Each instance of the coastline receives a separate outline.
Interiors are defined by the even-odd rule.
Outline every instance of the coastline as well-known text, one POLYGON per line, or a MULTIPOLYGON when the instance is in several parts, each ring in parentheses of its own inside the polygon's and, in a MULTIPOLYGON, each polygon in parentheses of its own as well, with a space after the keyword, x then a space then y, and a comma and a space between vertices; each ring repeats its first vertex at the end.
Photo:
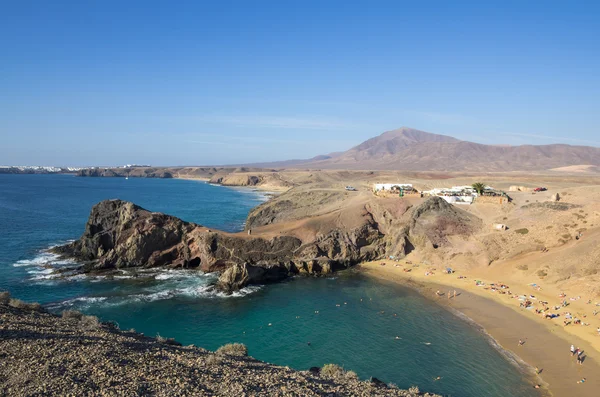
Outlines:
POLYGON ((361 264, 357 268, 360 272, 372 277, 403 285, 415 290, 425 297, 439 304, 465 320, 482 329, 500 349, 516 362, 524 371, 524 375, 541 385, 542 392, 557 397, 569 397, 573 396, 590 397, 596 396, 600 388, 598 352, 593 346, 577 336, 566 333, 561 325, 557 325, 549 320, 536 321, 537 317, 526 315, 527 310, 520 310, 514 300, 498 299, 498 294, 488 296, 483 289, 474 286, 474 277, 461 273, 467 279, 458 279, 456 275, 441 274, 426 277, 424 265, 410 272, 403 272, 404 265, 396 266, 395 262, 379 261, 361 264), (571 343, 583 349, 587 357, 583 365, 577 365, 575 359, 568 354, 571 343), (446 298, 450 286, 452 295, 456 289, 457 297, 446 298), (576 382, 585 376, 586 381, 583 385, 576 382), (435 294, 438 290, 445 293, 441 298, 435 294), (542 369, 539 375, 535 375, 535 367, 542 369), (525 345, 519 346, 519 339, 525 340, 525 345))
MULTIPOLYGON (((232 188, 246 188, 258 190, 271 193, 278 194, 282 193, 290 189, 289 187, 285 187, 271 185, 267 184, 261 185, 239 185, 216 183, 211 183, 215 185, 220 186, 232 188)), ((210 178, 199 177, 185 176, 174 176, 173 179, 189 180, 196 181, 202 181, 210 184, 210 179, 210 178)))

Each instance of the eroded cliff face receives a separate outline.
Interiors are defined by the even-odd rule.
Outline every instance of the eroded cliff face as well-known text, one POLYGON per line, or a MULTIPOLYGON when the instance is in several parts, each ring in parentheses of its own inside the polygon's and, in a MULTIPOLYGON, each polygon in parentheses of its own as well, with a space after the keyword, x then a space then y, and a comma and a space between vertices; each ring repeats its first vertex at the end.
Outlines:
MULTIPOLYGON (((316 233, 302 233, 297 230, 288 234, 261 233, 260 229, 251 235, 245 233, 233 234, 210 230, 200 225, 186 222, 172 216, 148 211, 132 203, 120 200, 103 201, 93 207, 83 235, 77 241, 54 249, 58 253, 75 258, 83 263, 78 270, 84 272, 99 272, 132 267, 141 268, 162 267, 198 269, 204 272, 221 272, 217 288, 230 293, 249 284, 260 284, 278 281, 295 274, 321 275, 347 268, 361 262, 376 260, 392 255, 401 257, 417 247, 438 247, 449 243, 446 236, 472 233, 479 223, 473 216, 460 211, 439 198, 432 198, 417 207, 391 211, 384 206, 366 205, 355 215, 353 222, 334 223, 316 233), (308 236, 301 239, 298 235, 308 236)), ((319 224, 318 219, 302 227, 309 228, 319 224)), ((340 218, 335 213, 327 218, 340 218)))
POLYGON ((223 278, 218 285, 221 289, 230 292, 249 284, 277 281, 294 274, 324 274, 381 256, 383 251, 378 230, 368 225, 348 231, 338 231, 325 235, 314 241, 304 242, 295 236, 255 237, 244 234, 230 234, 210 230, 200 225, 185 222, 175 217, 148 211, 132 203, 119 200, 108 200, 95 205, 92 210, 84 233, 78 241, 53 249, 58 253, 75 258, 84 263, 79 269, 84 272, 96 272, 122 268, 139 267, 145 268, 164 266, 176 268, 196 268, 206 272, 223 272, 223 278), (242 268, 245 275, 232 277, 227 275, 242 268))

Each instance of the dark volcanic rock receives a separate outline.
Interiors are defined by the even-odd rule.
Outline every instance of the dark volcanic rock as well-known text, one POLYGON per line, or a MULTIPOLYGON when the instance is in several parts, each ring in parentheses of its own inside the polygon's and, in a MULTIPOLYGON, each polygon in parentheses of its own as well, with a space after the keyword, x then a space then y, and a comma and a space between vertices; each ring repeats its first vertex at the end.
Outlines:
POLYGON ((362 225, 350 229, 339 227, 306 241, 294 236, 281 235, 268 238, 243 234, 231 234, 210 230, 197 224, 185 222, 173 216, 148 211, 132 203, 119 200, 103 201, 93 207, 84 232, 80 239, 70 244, 55 248, 55 252, 77 259, 84 263, 78 270, 84 272, 95 272, 134 267, 150 267, 195 268, 205 272, 222 272, 216 287, 230 293, 250 284, 261 284, 279 281, 294 274, 321 275, 347 268, 361 262, 376 260, 393 255, 401 257, 418 248, 436 248, 450 245, 448 237, 452 235, 469 235, 482 226, 480 219, 447 203, 438 197, 432 197, 411 211, 405 208, 397 216, 374 206, 364 208, 365 214, 362 225))
POLYGON ((211 231, 199 225, 185 222, 175 217, 148 211, 132 203, 119 200, 108 200, 95 205, 92 210, 84 233, 79 240, 67 245, 55 248, 55 252, 83 261, 82 271, 89 272, 132 267, 155 267, 162 266, 186 268, 198 268, 205 272, 222 271, 217 287, 226 292, 232 292, 250 284, 260 284, 278 281, 294 274, 327 274, 363 261, 377 259, 384 254, 379 231, 372 225, 366 225, 349 231, 337 230, 306 244, 294 236, 277 236, 269 239, 211 231))

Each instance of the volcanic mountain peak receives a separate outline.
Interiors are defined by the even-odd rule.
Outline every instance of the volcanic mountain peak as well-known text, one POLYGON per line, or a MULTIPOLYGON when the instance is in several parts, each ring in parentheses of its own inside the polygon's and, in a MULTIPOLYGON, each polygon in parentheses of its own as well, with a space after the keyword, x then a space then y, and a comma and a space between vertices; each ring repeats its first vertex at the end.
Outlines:
POLYGON ((385 132, 378 136, 370 139, 348 151, 367 151, 371 154, 393 154, 402 149, 413 144, 424 143, 455 143, 460 142, 458 139, 448 136, 430 133, 406 127, 402 127, 398 129, 385 132))
POLYGON ((402 170, 419 171, 456 171, 491 172, 560 169, 567 167, 586 165, 585 172, 592 172, 594 167, 600 167, 600 147, 572 146, 563 144, 514 146, 510 145, 489 145, 461 140, 449 136, 430 133, 406 127, 401 128, 385 132, 346 151, 317 156, 311 159, 261 164, 261 166, 290 168, 297 167, 320 169, 402 170))
POLYGON ((445 135, 431 133, 403 126, 403 127, 393 130, 384 132, 379 136, 373 139, 388 140, 395 140, 400 139, 414 143, 433 142, 459 142, 459 140, 453 137, 445 135))

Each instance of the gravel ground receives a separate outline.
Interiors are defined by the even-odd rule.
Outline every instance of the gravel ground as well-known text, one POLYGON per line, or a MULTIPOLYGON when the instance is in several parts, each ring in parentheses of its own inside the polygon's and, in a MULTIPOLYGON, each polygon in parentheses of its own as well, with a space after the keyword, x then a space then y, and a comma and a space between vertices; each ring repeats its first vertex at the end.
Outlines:
POLYGON ((109 324, 99 324, 90 316, 65 318, 30 308, 17 308, 5 303, 0 303, 0 395, 13 396, 248 396, 416 396, 418 392, 411 392, 341 376, 335 380, 307 371, 298 371, 262 362, 249 357, 240 357, 214 353, 194 346, 178 346, 133 332, 121 331, 109 324))

